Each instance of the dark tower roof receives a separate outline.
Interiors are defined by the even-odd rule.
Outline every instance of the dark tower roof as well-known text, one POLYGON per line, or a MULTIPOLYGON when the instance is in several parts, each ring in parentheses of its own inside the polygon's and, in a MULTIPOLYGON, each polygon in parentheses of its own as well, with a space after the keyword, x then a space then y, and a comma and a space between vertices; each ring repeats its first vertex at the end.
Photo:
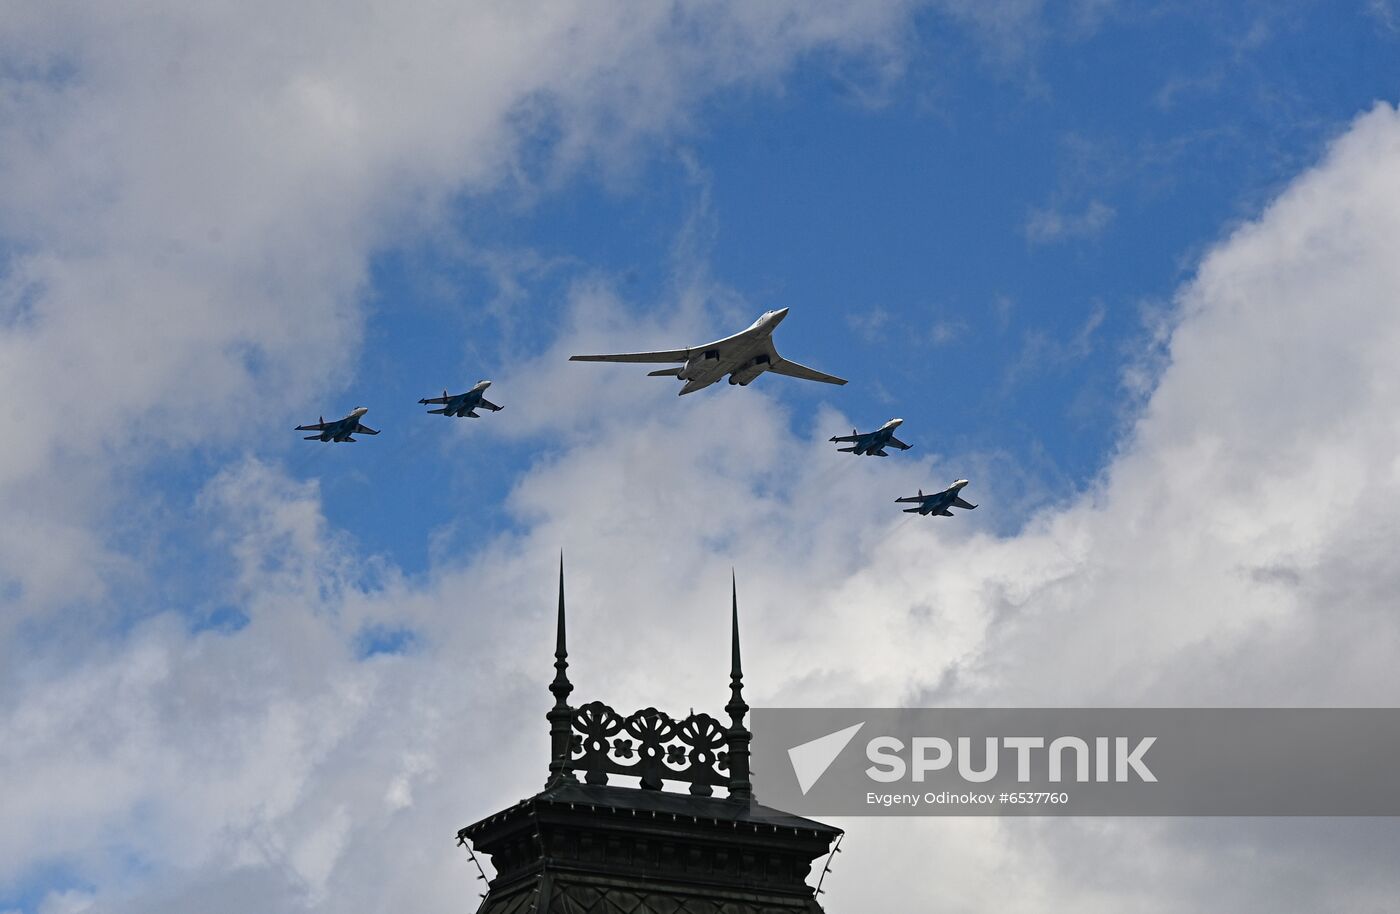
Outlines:
POLYGON ((815 859, 829 852, 841 829, 762 806, 754 799, 749 776, 749 744, 738 626, 737 587, 732 581, 732 615, 729 726, 706 714, 693 712, 679 720, 651 707, 623 716, 599 701, 570 707, 562 560, 561 556, 552 708, 549 712, 552 754, 543 791, 459 831, 459 841, 490 855, 497 872, 478 914, 811 914, 822 910, 805 880, 815 859), (610 775, 638 777, 638 787, 609 785, 610 775), (666 782, 689 785, 685 793, 664 790, 666 782), (714 797, 714 787, 725 787, 726 797, 714 797))

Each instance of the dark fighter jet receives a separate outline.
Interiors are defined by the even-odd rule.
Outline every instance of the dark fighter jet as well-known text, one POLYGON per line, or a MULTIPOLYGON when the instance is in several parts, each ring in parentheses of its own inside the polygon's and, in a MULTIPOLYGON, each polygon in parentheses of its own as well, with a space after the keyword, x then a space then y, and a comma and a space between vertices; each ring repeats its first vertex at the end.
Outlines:
POLYGON ((295 430, 317 432, 317 434, 305 436, 305 440, 319 440, 323 442, 354 442, 353 434, 378 435, 379 431, 360 424, 359 420, 369 409, 365 407, 356 407, 347 417, 327 423, 322 416, 317 424, 297 426, 295 430))
POLYGON ((853 442, 853 446, 837 448, 842 452, 852 452, 858 455, 888 456, 884 448, 889 446, 905 451, 912 446, 894 437, 894 432, 904 422, 899 417, 890 420, 877 430, 862 434, 853 429, 851 436, 834 436, 829 440, 833 442, 853 442))
POLYGON ((916 503, 917 507, 904 509, 904 513, 917 513, 923 515, 936 514, 944 516, 953 516, 949 508, 975 509, 977 505, 969 503, 960 497, 959 492, 970 482, 965 479, 958 479, 948 488, 940 492, 926 495, 920 489, 917 496, 896 498, 897 503, 916 503))
POLYGON ((419 404, 445 404, 442 408, 428 410, 428 413, 448 416, 478 418, 475 410, 479 408, 496 411, 503 408, 484 398, 485 391, 491 384, 491 380, 481 380, 469 390, 462 394, 449 395, 445 389, 442 397, 420 399, 419 404))
POLYGON ((676 367, 659 369, 649 372, 649 376, 670 376, 685 382, 678 393, 684 395, 715 383, 727 374, 730 385, 746 386, 761 374, 768 371, 796 378, 839 385, 847 384, 846 380, 816 370, 784 358, 777 353, 771 338, 774 330, 787 315, 788 308, 766 312, 747 328, 726 338, 697 346, 673 350, 599 355, 573 355, 570 360, 642 363, 684 363, 676 367))

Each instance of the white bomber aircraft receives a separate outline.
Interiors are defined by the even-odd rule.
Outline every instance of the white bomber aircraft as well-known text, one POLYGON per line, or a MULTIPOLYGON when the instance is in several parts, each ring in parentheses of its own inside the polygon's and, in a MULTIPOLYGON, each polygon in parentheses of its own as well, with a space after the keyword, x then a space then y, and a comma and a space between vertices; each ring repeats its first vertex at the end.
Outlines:
POLYGON ((765 312, 747 329, 728 337, 699 346, 675 350, 599 355, 573 355, 570 360, 611 362, 654 363, 682 362, 682 366, 651 371, 648 375, 677 377, 685 383, 678 394, 684 395, 711 385, 728 373, 730 385, 746 386, 760 374, 767 371, 802 379, 844 385, 846 380, 817 371, 782 357, 777 352, 771 339, 772 332, 788 313, 788 308, 765 312))

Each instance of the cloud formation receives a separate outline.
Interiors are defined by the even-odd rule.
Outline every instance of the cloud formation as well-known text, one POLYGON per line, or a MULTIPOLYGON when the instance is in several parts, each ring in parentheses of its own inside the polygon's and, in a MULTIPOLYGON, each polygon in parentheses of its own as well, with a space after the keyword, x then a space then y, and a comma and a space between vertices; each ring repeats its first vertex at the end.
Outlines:
POLYGON ((1116 214, 1114 208, 1096 199, 1090 201, 1081 213, 1068 213, 1060 208, 1033 209, 1027 218, 1024 230, 1027 238, 1031 243, 1042 244, 1056 242, 1069 239, 1093 237, 1105 230, 1116 214))

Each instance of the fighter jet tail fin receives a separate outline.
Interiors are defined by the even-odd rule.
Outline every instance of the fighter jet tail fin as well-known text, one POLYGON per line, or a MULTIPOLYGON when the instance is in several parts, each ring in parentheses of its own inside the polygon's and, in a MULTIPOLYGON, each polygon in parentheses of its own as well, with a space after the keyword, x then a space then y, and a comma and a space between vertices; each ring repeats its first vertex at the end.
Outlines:
POLYGON ((918 508, 911 508, 907 509, 903 509, 903 513, 919 513, 920 509, 918 508))
POLYGON ((854 452, 858 449, 854 446, 849 447, 843 447, 837 448, 838 452, 854 452))
POLYGON ((321 436, 319 434, 313 435, 304 436, 304 440, 319 440, 321 436))
POLYGON ((432 409, 426 411, 430 414, 447 414, 447 407, 442 407, 444 408, 432 409))
POLYGON ((684 366, 650 371, 647 376, 656 377, 678 377, 684 366))

